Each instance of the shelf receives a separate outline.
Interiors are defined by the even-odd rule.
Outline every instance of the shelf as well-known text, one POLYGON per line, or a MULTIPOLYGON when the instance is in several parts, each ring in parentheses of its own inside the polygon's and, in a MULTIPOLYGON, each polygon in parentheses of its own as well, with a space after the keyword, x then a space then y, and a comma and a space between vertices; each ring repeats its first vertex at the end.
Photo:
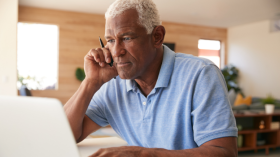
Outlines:
POLYGON ((268 145, 256 146, 256 149, 263 149, 268 148, 279 147, 279 145, 273 144, 266 144, 268 145))
POLYGON ((280 116, 280 111, 278 111, 276 112, 271 114, 261 113, 257 113, 251 112, 253 113, 247 112, 242 114, 238 113, 234 113, 234 117, 238 118, 243 117, 258 117, 273 116, 280 116))
POLYGON ((262 129, 264 130, 256 129, 252 129, 250 130, 249 128, 248 130, 244 130, 238 131, 238 134, 245 134, 256 133, 254 132, 259 133, 272 132, 276 132, 280 130, 278 129, 272 129, 274 130, 268 129, 262 129))
POLYGON ((243 151, 254 150, 256 148, 252 147, 241 147, 237 149, 239 150, 237 151, 243 151))
POLYGON ((280 113, 279 111, 276 113, 270 114, 247 112, 243 114, 239 114, 235 113, 234 115, 237 121, 238 119, 241 124, 239 125, 244 125, 244 130, 238 131, 238 135, 242 135, 243 143, 243 147, 239 148, 238 147, 238 151, 246 151, 253 150, 257 151, 259 149, 265 149, 267 155, 268 153, 269 155, 269 148, 271 148, 280 147, 280 129, 268 129, 271 128, 271 122, 274 121, 280 121, 280 113), (266 141, 265 145, 259 146, 256 145, 258 139, 262 139, 266 141), (261 130, 262 129, 258 129, 260 124, 263 120, 265 129, 261 130), (249 123, 253 125, 247 125, 245 124, 250 124, 249 123))

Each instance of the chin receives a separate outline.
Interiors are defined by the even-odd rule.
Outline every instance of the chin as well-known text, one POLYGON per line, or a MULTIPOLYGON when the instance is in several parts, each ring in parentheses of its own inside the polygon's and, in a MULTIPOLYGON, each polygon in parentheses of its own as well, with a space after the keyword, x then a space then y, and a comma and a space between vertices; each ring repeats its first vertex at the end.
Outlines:
POLYGON ((118 76, 122 79, 131 79, 131 77, 128 77, 124 75, 120 75, 118 76))
POLYGON ((133 75, 131 75, 128 73, 124 73, 120 72, 119 75, 120 78, 123 79, 130 79, 128 80, 134 79, 133 75))

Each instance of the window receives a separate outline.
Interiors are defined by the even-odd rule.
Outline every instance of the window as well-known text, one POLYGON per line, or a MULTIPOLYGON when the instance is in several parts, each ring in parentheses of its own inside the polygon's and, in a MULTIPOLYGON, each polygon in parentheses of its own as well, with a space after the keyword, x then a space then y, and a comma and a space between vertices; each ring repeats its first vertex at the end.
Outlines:
POLYGON ((58 77, 58 36, 59 38, 58 30, 58 26, 54 25, 41 24, 23 23, 18 23, 18 30, 17 59, 18 81, 17 85, 19 89, 22 85, 26 85, 30 89, 37 90, 56 89, 57 85, 58 77))
POLYGON ((220 41, 216 40, 208 40, 200 39, 198 43, 199 53, 198 51, 198 56, 201 57, 205 58, 210 60, 220 68, 221 64, 221 60, 220 53, 221 45, 220 41))

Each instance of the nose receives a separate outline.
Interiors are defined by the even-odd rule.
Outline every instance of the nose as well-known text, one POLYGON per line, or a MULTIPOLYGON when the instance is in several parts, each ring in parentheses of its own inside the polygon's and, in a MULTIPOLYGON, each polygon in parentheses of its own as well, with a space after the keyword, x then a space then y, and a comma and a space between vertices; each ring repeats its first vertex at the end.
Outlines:
POLYGON ((118 57, 123 55, 127 52, 126 51, 124 48, 123 42, 121 42, 117 40, 114 45, 113 48, 113 49, 112 53, 113 57, 118 57))

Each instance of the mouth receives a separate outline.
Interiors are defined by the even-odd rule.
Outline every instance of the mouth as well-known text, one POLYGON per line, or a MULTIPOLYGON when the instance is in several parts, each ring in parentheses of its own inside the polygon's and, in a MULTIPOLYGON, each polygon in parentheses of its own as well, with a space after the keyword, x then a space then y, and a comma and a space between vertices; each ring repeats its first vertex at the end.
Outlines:
POLYGON ((119 62, 121 63, 117 63, 117 67, 123 67, 127 66, 131 64, 130 62, 119 62))

